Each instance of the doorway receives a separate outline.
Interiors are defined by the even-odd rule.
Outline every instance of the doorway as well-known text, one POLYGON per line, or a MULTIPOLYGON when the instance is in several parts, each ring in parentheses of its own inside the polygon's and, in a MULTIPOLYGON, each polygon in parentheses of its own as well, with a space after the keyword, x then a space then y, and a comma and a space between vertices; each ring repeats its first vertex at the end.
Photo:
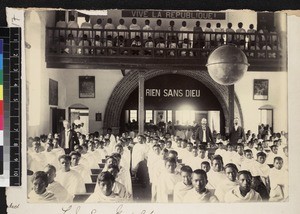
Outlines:
POLYGON ((65 109, 60 109, 51 107, 50 109, 52 122, 52 133, 59 133, 63 131, 63 122, 66 118, 65 109))

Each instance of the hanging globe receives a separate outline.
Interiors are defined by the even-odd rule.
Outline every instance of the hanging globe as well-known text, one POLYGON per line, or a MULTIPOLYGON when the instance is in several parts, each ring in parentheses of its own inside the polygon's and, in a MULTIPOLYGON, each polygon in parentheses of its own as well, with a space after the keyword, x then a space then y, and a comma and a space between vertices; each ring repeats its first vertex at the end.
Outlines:
POLYGON ((217 48, 209 54, 208 60, 206 65, 208 69, 209 74, 213 80, 222 85, 231 85, 235 83, 241 79, 248 68, 249 64, 246 56, 242 50, 232 45, 224 45, 217 48))

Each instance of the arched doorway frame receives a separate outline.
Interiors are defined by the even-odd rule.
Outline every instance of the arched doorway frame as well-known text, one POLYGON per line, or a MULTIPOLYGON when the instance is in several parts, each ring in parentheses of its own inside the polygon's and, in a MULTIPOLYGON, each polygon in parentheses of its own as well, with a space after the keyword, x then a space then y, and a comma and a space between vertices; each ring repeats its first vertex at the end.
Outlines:
MULTIPOLYGON (((228 87, 219 84, 214 81, 209 75, 207 71, 183 70, 147 70, 143 71, 135 70, 131 70, 116 86, 113 91, 108 101, 105 111, 103 125, 103 129, 112 128, 115 133, 118 133, 120 126, 120 119, 123 107, 126 101, 130 95, 138 86, 138 72, 144 72, 145 81, 157 76, 168 74, 174 74, 187 76, 195 79, 204 84, 208 88, 212 91, 212 92, 217 98, 223 110, 224 115, 225 119, 225 127, 229 127, 230 122, 229 113, 229 94, 228 87)), ((235 98, 234 111, 235 117, 239 117, 242 126, 244 125, 243 116, 241 106, 238 98, 235 92, 235 98)))

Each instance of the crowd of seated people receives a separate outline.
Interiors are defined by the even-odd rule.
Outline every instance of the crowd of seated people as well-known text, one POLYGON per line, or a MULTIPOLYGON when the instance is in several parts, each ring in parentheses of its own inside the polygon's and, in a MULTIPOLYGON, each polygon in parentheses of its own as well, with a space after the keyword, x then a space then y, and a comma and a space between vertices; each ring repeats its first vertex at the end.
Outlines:
POLYGON ((177 129, 174 133, 158 131, 146 131, 144 135, 138 135, 133 131, 123 133, 119 136, 114 136, 109 128, 106 135, 101 135, 97 132, 85 135, 79 132, 76 133, 74 144, 71 149, 61 145, 62 135, 56 134, 42 135, 38 137, 30 137, 27 142, 28 178, 28 202, 76 202, 76 196, 86 196, 80 202, 92 203, 99 202, 134 202, 134 195, 133 182, 140 184, 143 189, 151 191, 151 202, 181 202, 188 203, 211 202, 281 201, 288 201, 288 143, 287 136, 279 133, 265 133, 263 140, 260 134, 247 132, 244 139, 240 139, 236 144, 231 143, 226 136, 213 132, 213 140, 207 144, 198 143, 192 130, 177 129), (88 185, 92 186, 92 190, 87 190, 88 185))
POLYGON ((130 55, 175 56, 206 56, 213 49, 224 44, 233 44, 246 51, 249 57, 264 58, 277 58, 276 52, 280 49, 279 39, 275 27, 268 31, 265 25, 258 31, 254 29, 254 25, 250 24, 247 32, 243 27, 243 23, 239 22, 236 30, 232 29, 232 23, 228 23, 226 29, 222 28, 221 23, 216 23, 215 29, 209 22, 203 30, 200 21, 196 21, 195 26, 191 28, 187 27, 187 21, 182 21, 180 29, 176 29, 174 20, 169 21, 169 25, 166 29, 162 27, 162 20, 157 20, 156 25, 151 28, 150 20, 146 19, 144 26, 137 25, 137 19, 133 18, 130 25, 126 25, 124 19, 119 19, 119 25, 115 26, 111 18, 106 19, 107 23, 104 25, 102 19, 99 18, 94 26, 90 23, 90 16, 85 16, 85 22, 79 27, 75 20, 75 16, 71 15, 68 24, 62 19, 56 23, 56 28, 53 40, 54 45, 51 51, 63 54, 96 55, 130 55))

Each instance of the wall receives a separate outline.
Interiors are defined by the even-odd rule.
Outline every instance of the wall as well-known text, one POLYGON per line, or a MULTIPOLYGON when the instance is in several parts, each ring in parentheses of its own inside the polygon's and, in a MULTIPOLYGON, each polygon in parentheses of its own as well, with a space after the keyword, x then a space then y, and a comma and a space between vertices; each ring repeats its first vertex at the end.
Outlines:
POLYGON ((273 117, 274 125, 274 131, 279 132, 283 130, 287 132, 287 80, 288 72, 247 72, 241 80, 235 84, 235 91, 239 99, 242 108, 244 119, 244 128, 247 130, 251 130, 257 133, 258 123, 259 125, 260 120, 259 107, 266 105, 270 105, 274 107, 274 119, 273 117), (253 100, 253 85, 254 79, 269 79, 269 100, 253 100))
POLYGON ((66 89, 67 94, 66 107, 79 103, 84 105, 89 108, 89 117, 90 121, 89 122, 90 132, 99 131, 100 133, 103 126, 103 121, 99 121, 95 121, 95 113, 102 113, 102 120, 103 120, 105 108, 111 93, 115 86, 122 78, 122 74, 120 70, 96 70, 92 69, 82 70, 71 70, 61 69, 59 70, 63 75, 63 79, 65 79, 64 85, 66 89), (84 75, 95 76, 95 98, 79 98, 79 76, 86 76, 84 75))
POLYGON ((26 20, 25 24, 26 28, 25 33, 26 42, 31 45, 31 49, 26 49, 26 81, 30 95, 27 97, 28 117, 27 123, 28 125, 28 136, 34 136, 42 134, 48 134, 51 130, 51 124, 50 107, 57 107, 49 105, 49 78, 58 81, 58 90, 59 96, 57 108, 65 108, 66 96, 66 89, 64 86, 64 80, 60 71, 53 71, 46 69, 45 56, 45 29, 46 23, 51 23, 55 14, 54 12, 40 12, 28 11, 26 14, 26 20))

